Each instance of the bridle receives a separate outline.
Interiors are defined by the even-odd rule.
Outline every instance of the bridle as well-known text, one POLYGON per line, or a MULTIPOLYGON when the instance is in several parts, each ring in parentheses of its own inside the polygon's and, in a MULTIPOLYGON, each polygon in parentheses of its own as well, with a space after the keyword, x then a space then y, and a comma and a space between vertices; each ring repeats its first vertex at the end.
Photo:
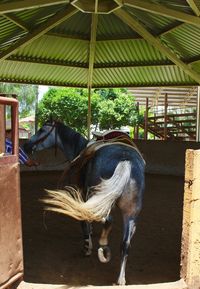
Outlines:
POLYGON ((47 126, 51 126, 51 128, 48 132, 48 133, 43 136, 35 141, 35 142, 32 143, 32 147, 36 146, 41 143, 45 141, 52 132, 55 127, 55 156, 57 153, 57 133, 58 135, 57 128, 57 123, 55 122, 51 123, 53 124, 48 123, 44 124, 47 126))

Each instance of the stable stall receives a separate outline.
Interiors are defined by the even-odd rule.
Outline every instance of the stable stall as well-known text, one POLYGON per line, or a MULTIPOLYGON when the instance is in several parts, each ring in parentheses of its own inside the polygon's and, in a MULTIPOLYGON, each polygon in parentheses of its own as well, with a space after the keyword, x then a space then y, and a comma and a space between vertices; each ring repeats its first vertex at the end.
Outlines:
MULTIPOLYGON (((126 0, 95 0, 91 1, 79 0, 17 1, 5 0, 0 5, 0 82, 22 83, 53 86, 64 86, 88 88, 88 139, 90 135, 92 89, 106 87, 198 86, 200 82, 200 17, 200 5, 198 0, 184 1, 176 0, 166 1, 155 0, 148 1, 126 0)), ((85 264, 78 257, 75 262, 79 270, 74 279, 68 274, 73 270, 63 255, 65 250, 69 254, 78 250, 73 247, 68 249, 57 229, 57 224, 61 222, 63 227, 63 233, 67 229, 65 221, 62 217, 44 217, 40 206, 39 211, 39 223, 29 215, 25 214, 35 210, 37 216, 38 195, 33 193, 34 186, 29 187, 29 192, 24 189, 22 183, 23 197, 23 218, 24 226, 28 223, 28 229, 24 231, 25 273, 25 283, 21 283, 18 288, 63 288, 79 286, 76 282, 77 275, 82 278, 92 273, 96 263, 92 258, 90 265, 90 272, 81 271, 85 264), (46 264, 50 264, 49 270, 36 282, 41 284, 33 284, 33 275, 29 266, 27 250, 32 259, 33 242, 38 242, 42 248, 41 252, 45 253, 48 239, 49 255, 43 255, 46 264), (33 194, 32 202, 27 201, 26 196, 31 191, 33 194), (46 232, 41 245, 39 237, 46 227, 46 232), (47 219, 52 225, 52 230, 48 231, 47 219), (43 285, 47 283, 56 284, 56 280, 60 284, 68 285, 43 285), (59 245, 55 248, 54 238, 58 239, 59 245), (68 264, 68 271, 62 268, 62 264, 68 264), (55 251, 60 257, 59 261, 54 258, 55 251), (57 267, 56 278, 51 273, 54 272, 57 267), (28 230, 36 230, 36 235, 28 230), (28 203, 30 211, 25 210, 28 203), (54 222, 55 218, 59 218, 58 223, 54 222), (30 274, 27 281, 27 270, 30 274), (68 277, 71 281, 67 284, 68 277)), ((1 250, 2 258, 0 258, 1 271, 0 288, 9 288, 11 282, 21 278, 23 274, 19 185, 19 169, 17 153, 18 145, 16 136, 17 132, 17 100, 9 101, 5 97, 0 106, 1 117, 0 122, 0 149, 4 153, 4 115, 2 105, 8 104, 13 106, 15 122, 13 122, 14 133, 13 137, 14 153, 10 156, 2 156, 0 160, 0 172, 2 179, 0 186, 1 199, 0 204, 4 208, 0 213, 1 237, 0 241, 5 249, 1 250), (12 181, 8 182, 11 177, 12 181)), ((135 285, 130 285, 130 288, 198 289, 200 285, 199 222, 199 206, 200 198, 198 189, 200 177, 199 173, 199 150, 188 150, 186 160, 181 263, 182 270, 175 281, 157 285, 151 284, 141 285, 142 281, 135 285)), ((152 162, 148 169, 154 169, 156 185, 162 179, 159 177, 160 167, 170 174, 170 166, 174 166, 174 156, 166 167, 159 155, 156 164, 152 163, 154 159, 149 151, 155 149, 158 144, 145 142, 141 145, 152 162)), ((166 206, 168 191, 163 199, 158 196, 157 208, 162 203, 164 208, 176 210, 178 206, 182 213, 182 199, 176 200, 176 206, 166 206)), ((177 145, 172 143, 168 146, 167 141, 163 148, 167 160, 171 149, 176 156, 177 145)), ((54 171, 51 176, 43 179, 43 186, 55 186, 54 171)), ((199 143, 199 98, 197 104, 197 148, 199 143)), ((160 228, 160 235, 165 236, 163 240, 169 242, 169 248, 173 248, 173 244, 167 238, 168 232, 160 228)), ((156 215, 156 210, 154 205, 149 212, 158 216, 154 220, 157 225, 161 221, 160 214, 156 215)), ((181 168, 177 165, 175 172, 183 174, 183 158, 181 158, 181 168)), ((145 261, 151 266, 153 260, 157 256, 153 256, 145 261)), ((169 233, 173 231, 173 217, 169 228, 169 233)), ((79 232, 75 223, 71 233, 79 232)), ((24 176, 25 183, 30 181, 28 174, 24 176)), ((168 222, 167 212, 161 216, 168 222)), ((145 244, 148 247, 152 240, 149 231, 149 242, 145 244)), ((179 256, 181 247, 174 249, 179 256)), ((179 226, 179 233, 177 239, 181 234, 181 223, 179 226)), ((183 193, 178 187, 178 191, 183 198, 183 193)), ((170 255, 163 262, 169 262, 170 255)), ((186 146, 180 150, 185 153, 186 146)), ((182 215, 178 219, 182 224, 182 215)), ((113 267, 106 272, 113 272, 113 267)), ((159 154, 159 150, 155 150, 155 154, 159 154)), ((77 245, 77 239, 72 238, 77 245)), ((101 273, 102 267, 97 267, 101 273)), ((144 232, 140 231, 140 237, 144 232)), ((35 173, 40 174, 40 170, 35 173)))

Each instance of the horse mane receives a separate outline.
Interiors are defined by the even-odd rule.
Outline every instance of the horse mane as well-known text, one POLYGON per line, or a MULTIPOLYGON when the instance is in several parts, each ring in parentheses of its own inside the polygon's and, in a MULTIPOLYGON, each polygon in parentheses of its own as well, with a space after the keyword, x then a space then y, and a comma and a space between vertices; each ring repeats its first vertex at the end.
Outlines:
POLYGON ((75 153, 79 154, 81 150, 83 150, 86 146, 88 142, 89 141, 78 132, 66 125, 61 122, 56 121, 58 133, 61 138, 64 142, 66 142, 72 147, 74 147, 75 151, 75 153))

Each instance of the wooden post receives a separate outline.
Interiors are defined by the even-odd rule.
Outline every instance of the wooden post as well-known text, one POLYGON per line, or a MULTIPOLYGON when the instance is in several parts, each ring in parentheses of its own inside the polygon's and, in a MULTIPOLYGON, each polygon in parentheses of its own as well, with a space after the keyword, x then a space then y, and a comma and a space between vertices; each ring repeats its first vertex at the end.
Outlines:
POLYGON ((198 86, 197 102, 196 118, 197 122, 196 120, 196 142, 200 142, 200 86, 198 86))
POLYGON ((181 262, 182 267, 181 270, 181 276, 186 282, 188 289, 200 289, 200 150, 187 150, 186 153, 185 178, 184 206, 183 211, 183 222, 182 239, 181 262))
POLYGON ((4 152, 5 150, 5 106, 0 104, 0 153, 4 152))
POLYGON ((167 138, 167 115, 168 101, 168 96, 169 95, 165 94, 165 99, 164 114, 164 140, 168 139, 167 138))
POLYGON ((37 116, 38 112, 38 100, 39 92, 39 88, 37 88, 36 96, 35 105, 35 123, 34 132, 31 133, 36 133, 38 130, 38 120, 37 116))
POLYGON ((88 109, 87 122, 88 138, 88 140, 90 140, 91 126, 91 88, 89 85, 88 90, 88 109))
MULTIPOLYGON (((139 125, 137 124, 134 128, 134 139, 138 139, 139 135, 139 125)), ((139 114, 139 102, 137 102, 136 106, 136 110, 138 116, 139 114)))
POLYGON ((145 116, 145 120, 144 135, 144 139, 147 140, 148 138, 148 96, 146 99, 146 107, 145 116))

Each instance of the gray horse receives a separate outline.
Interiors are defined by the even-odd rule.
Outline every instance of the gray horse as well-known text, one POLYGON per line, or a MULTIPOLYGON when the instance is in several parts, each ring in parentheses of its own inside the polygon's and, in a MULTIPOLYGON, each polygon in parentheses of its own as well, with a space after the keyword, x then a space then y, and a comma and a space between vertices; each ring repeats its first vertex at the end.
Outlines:
MULTIPOLYGON (((135 231, 138 215, 141 210, 145 181, 144 177, 145 163, 138 149, 120 140, 115 142, 110 141, 106 143, 102 142, 91 150, 91 147, 83 136, 67 126, 59 122, 49 122, 44 124, 34 136, 24 146, 25 152, 37 151, 56 146, 60 148, 71 163, 78 163, 78 178, 72 178, 68 180, 69 185, 64 190, 48 191, 48 197, 45 201, 48 209, 68 215, 81 221, 84 235, 84 245, 85 255, 90 255, 92 251, 92 245, 90 225, 92 221, 103 222, 103 229, 99 241, 98 257, 101 262, 109 262, 111 254, 108 242, 108 237, 112 224, 112 218, 111 214, 112 208, 115 204, 120 208, 123 218, 123 235, 121 249, 121 264, 117 284, 122 285, 126 284, 125 275, 125 270, 130 242, 135 231), (93 152, 88 156, 88 148, 93 152)), ((77 175, 77 167, 73 172, 73 164, 69 172, 69 176, 77 175)))

